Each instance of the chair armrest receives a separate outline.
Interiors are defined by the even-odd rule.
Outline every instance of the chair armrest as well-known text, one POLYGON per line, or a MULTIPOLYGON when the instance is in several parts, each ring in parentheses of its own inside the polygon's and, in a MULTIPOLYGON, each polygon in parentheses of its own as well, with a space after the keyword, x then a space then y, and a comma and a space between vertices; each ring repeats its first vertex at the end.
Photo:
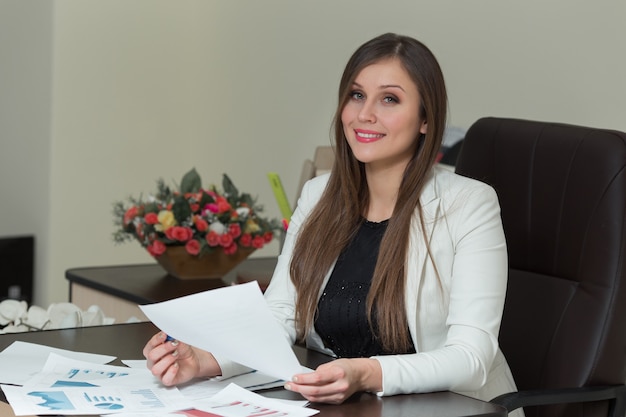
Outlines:
POLYGON ((503 394, 491 400, 490 402, 500 405, 506 408, 509 412, 521 407, 532 406, 600 401, 605 400, 612 400, 610 416, 623 416, 626 409, 626 385, 617 385, 613 386, 599 386, 575 388, 536 390, 521 391, 503 394))

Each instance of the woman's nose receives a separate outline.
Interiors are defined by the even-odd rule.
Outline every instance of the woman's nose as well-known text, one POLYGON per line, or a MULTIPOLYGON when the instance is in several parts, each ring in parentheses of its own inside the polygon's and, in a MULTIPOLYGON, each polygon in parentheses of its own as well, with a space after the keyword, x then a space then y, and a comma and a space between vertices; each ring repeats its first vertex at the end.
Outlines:
POLYGON ((364 122, 370 122, 372 123, 376 121, 376 118, 374 109, 374 105, 368 101, 365 101, 359 111, 358 116, 359 121, 364 122))

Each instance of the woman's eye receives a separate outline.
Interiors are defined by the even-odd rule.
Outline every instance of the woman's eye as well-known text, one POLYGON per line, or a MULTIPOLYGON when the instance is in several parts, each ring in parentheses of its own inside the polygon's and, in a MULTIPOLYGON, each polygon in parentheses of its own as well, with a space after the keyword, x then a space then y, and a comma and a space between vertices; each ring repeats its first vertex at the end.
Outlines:
POLYGON ((364 95, 360 92, 356 91, 352 91, 354 92, 351 92, 350 97, 355 100, 360 100, 364 98, 364 95))
POLYGON ((388 103, 397 103, 398 101, 398 99, 396 97, 392 96, 387 96, 383 98, 383 102, 388 103))

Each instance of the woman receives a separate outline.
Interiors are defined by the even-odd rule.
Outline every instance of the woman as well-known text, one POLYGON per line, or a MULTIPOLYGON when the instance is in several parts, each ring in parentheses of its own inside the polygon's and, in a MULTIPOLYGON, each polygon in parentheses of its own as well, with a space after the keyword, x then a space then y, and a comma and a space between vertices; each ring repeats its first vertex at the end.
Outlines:
MULTIPOLYGON (((284 386, 313 402, 341 403, 356 391, 368 391, 383 395, 451 390, 485 400, 516 389, 508 367, 499 349, 497 340, 506 289, 507 256, 497 197, 489 186, 434 166, 445 126, 447 102, 444 80, 435 56, 422 44, 409 37, 386 33, 362 45, 349 60, 341 79, 335 123, 336 159, 331 173, 309 181, 304 188, 288 230, 284 248, 265 298, 292 343, 305 340, 309 347, 338 357, 310 373, 296 375, 284 386)), ((180 383, 197 376, 232 375, 242 371, 238 365, 182 343, 164 343, 165 334, 156 334, 143 349, 151 369, 167 385, 180 383)))

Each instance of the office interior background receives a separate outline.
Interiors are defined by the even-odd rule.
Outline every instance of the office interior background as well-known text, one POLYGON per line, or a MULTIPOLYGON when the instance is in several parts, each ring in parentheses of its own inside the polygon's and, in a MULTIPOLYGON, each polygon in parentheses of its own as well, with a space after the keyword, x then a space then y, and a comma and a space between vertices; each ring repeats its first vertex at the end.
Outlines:
MULTIPOLYGON (((281 217, 265 173, 279 172, 292 205, 303 161, 312 156, 316 146, 329 144, 338 82, 347 58, 362 42, 390 30, 418 38, 432 49, 443 67, 449 94, 449 125, 465 129, 482 116, 514 117, 585 125, 626 131, 626 25, 626 1, 542 0, 513 1, 491 0, 248 0, 0 0, 0 236, 32 234, 36 240, 34 304, 44 305, 69 299, 65 270, 73 267, 154 262, 136 242, 116 246, 113 242, 112 202, 154 191, 158 177, 172 183, 195 166, 206 184, 220 184, 222 173, 228 173, 239 189, 256 195, 270 217, 281 217)), ((275 242, 252 256, 272 256, 279 252, 275 242)))

